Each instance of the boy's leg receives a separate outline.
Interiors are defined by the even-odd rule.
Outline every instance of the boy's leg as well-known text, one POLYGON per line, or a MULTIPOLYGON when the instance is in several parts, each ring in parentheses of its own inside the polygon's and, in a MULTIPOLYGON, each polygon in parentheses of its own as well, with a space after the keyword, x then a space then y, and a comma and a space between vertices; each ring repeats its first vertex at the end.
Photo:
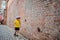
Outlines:
POLYGON ((15 27, 15 31, 14 36, 16 36, 16 33, 17 31, 15 27))
POLYGON ((19 36, 19 28, 17 28, 16 34, 19 36))
POLYGON ((16 32, 15 30, 14 36, 16 36, 16 32))
POLYGON ((19 28, 15 28, 15 32, 14 35, 17 36, 18 36, 19 30, 19 28))
POLYGON ((14 34, 14 36, 18 36, 16 37, 20 36, 18 35, 18 31, 16 30, 14 34))

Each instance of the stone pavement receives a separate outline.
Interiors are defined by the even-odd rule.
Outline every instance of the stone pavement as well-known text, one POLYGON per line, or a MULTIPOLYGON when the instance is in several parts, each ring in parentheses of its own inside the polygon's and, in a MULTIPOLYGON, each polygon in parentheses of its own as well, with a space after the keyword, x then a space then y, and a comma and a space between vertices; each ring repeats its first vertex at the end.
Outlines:
POLYGON ((13 29, 8 27, 9 26, 4 25, 0 25, 0 40, 28 40, 28 39, 24 37, 24 36, 20 34, 19 37, 14 37, 13 33, 14 35, 14 30, 13 29))

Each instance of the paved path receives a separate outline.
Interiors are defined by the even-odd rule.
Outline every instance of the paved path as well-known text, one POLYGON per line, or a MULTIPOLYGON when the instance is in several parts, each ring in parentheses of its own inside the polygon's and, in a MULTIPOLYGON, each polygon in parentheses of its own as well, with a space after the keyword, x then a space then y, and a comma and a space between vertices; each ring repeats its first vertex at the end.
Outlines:
POLYGON ((14 37, 13 33, 14 35, 14 30, 13 29, 8 27, 9 26, 4 25, 0 25, 0 40, 29 40, 20 34, 20 36, 18 37, 14 37))

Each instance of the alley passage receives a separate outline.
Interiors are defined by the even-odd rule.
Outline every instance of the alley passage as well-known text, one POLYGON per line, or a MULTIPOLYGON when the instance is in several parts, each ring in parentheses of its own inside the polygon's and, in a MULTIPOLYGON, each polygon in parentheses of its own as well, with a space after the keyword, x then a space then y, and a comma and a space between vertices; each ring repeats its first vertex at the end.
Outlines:
POLYGON ((14 35, 14 30, 13 29, 8 27, 9 26, 4 25, 0 25, 0 40, 29 40, 25 38, 21 35, 18 36, 20 37, 14 37, 13 33, 14 35))

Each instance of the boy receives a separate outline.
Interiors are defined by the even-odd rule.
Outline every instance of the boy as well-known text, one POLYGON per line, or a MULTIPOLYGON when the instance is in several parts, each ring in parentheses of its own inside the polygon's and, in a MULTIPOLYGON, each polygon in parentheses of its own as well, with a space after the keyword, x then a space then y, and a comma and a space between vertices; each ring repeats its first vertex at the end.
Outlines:
POLYGON ((18 16, 17 15, 15 22, 14 20, 15 31, 14 36, 18 36, 18 35, 21 25, 20 17, 18 16))

